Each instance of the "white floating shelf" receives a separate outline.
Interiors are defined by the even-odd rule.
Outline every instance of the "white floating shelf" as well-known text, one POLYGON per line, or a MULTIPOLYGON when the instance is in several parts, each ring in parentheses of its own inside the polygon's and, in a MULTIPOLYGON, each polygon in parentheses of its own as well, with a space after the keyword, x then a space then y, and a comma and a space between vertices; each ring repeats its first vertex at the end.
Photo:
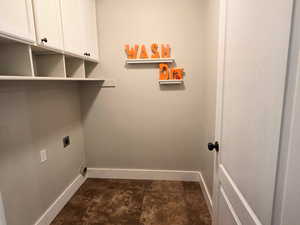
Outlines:
POLYGON ((185 82, 182 80, 159 80, 159 84, 164 85, 168 85, 173 84, 171 85, 176 84, 182 84, 185 82))
POLYGON ((63 81, 94 81, 96 82, 105 81, 105 78, 75 78, 57 77, 44 77, 34 76, 36 77, 30 76, 0 76, 0 80, 4 80, 11 81, 15 80, 26 81, 63 81))
POLYGON ((151 64, 168 63, 174 63, 175 61, 175 59, 171 58, 160 58, 156 59, 128 59, 126 60, 126 64, 151 64))

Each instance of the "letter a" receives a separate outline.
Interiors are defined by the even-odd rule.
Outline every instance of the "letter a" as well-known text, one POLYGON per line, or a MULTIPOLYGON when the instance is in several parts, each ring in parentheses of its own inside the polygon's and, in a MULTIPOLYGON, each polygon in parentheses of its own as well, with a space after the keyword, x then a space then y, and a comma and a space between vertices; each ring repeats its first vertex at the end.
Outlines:
POLYGON ((147 59, 148 57, 147 51, 146 50, 145 45, 142 45, 140 54, 140 58, 143 59, 147 59))

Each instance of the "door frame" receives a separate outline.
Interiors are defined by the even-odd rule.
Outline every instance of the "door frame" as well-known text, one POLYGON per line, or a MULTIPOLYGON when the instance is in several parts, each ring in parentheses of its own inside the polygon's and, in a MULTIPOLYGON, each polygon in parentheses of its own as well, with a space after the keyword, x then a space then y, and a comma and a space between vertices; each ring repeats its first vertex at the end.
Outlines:
MULTIPOLYGON (((225 60, 226 47, 225 45, 226 41, 227 15, 227 6, 228 0, 220 0, 219 9, 219 13, 218 44, 218 48, 217 71, 217 86, 216 105, 215 128, 215 141, 219 142, 220 146, 222 146, 222 142, 221 138, 222 136, 222 120, 223 98, 224 82, 225 60)), ((220 190, 219 187, 219 173, 218 169, 220 160, 218 152, 214 151, 214 170, 213 175, 214 173, 213 188, 213 220, 212 225, 218 225, 218 198, 220 190)))

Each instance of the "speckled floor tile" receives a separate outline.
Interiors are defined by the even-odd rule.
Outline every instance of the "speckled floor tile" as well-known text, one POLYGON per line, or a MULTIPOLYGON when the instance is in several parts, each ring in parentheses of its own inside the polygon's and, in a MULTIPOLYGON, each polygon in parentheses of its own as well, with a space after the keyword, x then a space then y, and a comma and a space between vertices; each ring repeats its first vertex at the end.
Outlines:
POLYGON ((211 225, 211 219, 199 184, 192 182, 164 181, 128 180, 101 179, 88 179, 80 188, 50 225, 211 225))
POLYGON ((52 225, 83 225, 85 224, 84 217, 86 214, 87 210, 89 206, 90 199, 82 195, 76 194, 75 194, 66 205, 55 219, 51 224, 52 225))
POLYGON ((140 220, 141 224, 146 225, 188 225, 188 219, 186 209, 186 205, 183 193, 176 192, 170 193, 172 192, 146 192, 144 198, 141 218, 140 220))
POLYGON ((89 225, 111 224, 116 225, 123 224, 127 224, 138 225, 141 212, 143 196, 143 190, 110 190, 104 192, 101 196, 94 198, 91 202, 84 219, 89 225))
POLYGON ((184 193, 183 182, 177 181, 152 181, 150 185, 147 186, 146 191, 153 192, 162 193, 160 192, 166 193, 164 192, 169 192, 173 193, 175 192, 180 193, 184 193))
POLYGON ((202 195, 201 187, 199 183, 195 182, 181 182, 183 183, 183 187, 185 192, 197 192, 201 194, 202 195))
POLYGON ((210 214, 202 193, 201 190, 199 191, 192 191, 186 192, 184 193, 187 210, 189 221, 189 225, 210 225, 211 223, 211 219, 210 214))

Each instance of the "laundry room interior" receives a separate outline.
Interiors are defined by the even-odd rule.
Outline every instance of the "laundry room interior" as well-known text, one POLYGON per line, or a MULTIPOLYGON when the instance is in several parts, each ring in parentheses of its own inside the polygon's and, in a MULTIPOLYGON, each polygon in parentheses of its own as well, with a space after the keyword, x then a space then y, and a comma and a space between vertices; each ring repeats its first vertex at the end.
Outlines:
POLYGON ((299 25, 300 9, 299 2, 291 0, 238 1, 234 0, 83 0, 14 0, 0 2, 0 225, 229 225, 296 225, 296 212, 291 210, 300 200, 288 197, 296 195, 296 159, 300 159, 295 150, 297 141, 295 134, 300 127, 297 116, 298 76, 300 38, 299 25))

